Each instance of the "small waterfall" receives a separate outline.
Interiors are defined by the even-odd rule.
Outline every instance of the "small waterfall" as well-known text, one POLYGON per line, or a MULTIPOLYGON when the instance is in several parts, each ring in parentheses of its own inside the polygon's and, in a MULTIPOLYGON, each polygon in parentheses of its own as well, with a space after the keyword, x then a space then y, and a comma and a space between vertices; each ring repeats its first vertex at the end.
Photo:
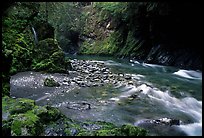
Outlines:
POLYGON ((34 40, 36 46, 38 43, 37 34, 33 26, 31 27, 34 35, 34 40))

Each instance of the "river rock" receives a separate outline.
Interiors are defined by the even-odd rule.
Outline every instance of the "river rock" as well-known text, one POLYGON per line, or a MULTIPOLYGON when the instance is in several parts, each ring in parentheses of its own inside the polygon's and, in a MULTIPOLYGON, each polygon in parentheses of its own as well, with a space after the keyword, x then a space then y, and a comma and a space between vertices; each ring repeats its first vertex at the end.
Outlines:
POLYGON ((153 123, 160 124, 171 125, 169 126, 176 125, 180 125, 180 120, 176 119, 166 118, 162 118, 160 119, 152 120, 153 123))
POLYGON ((131 80, 131 76, 129 74, 125 74, 124 77, 126 80, 131 80))
POLYGON ((52 78, 46 78, 44 81, 44 85, 50 87, 59 87, 61 85, 52 78))
POLYGON ((91 104, 90 104, 86 102, 68 102, 66 106, 66 108, 77 110, 87 110, 91 109, 91 104))
POLYGON ((170 126, 175 125, 180 125, 180 120, 176 119, 168 118, 159 118, 161 119, 157 119, 149 120, 151 119, 141 120, 135 123, 135 125, 141 126, 149 124, 162 125, 170 126))

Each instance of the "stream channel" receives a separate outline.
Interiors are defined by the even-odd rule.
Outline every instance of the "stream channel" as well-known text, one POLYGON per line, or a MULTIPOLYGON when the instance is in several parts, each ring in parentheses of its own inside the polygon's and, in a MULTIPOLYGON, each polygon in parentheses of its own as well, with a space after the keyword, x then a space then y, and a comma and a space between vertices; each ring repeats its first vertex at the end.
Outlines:
POLYGON ((51 74, 47 74, 40 72, 27 71, 25 72, 20 72, 12 76, 10 81, 11 87, 11 97, 18 98, 20 97, 34 99, 37 105, 44 105, 48 104, 52 106, 60 109, 63 114, 72 119, 83 121, 89 120, 92 121, 104 121, 111 122, 117 125, 122 125, 128 123, 145 128, 149 131, 149 135, 156 136, 202 136, 202 71, 186 70, 173 67, 142 63, 138 61, 123 59, 116 59, 111 57, 91 56, 78 56, 74 57, 71 57, 72 61, 78 61, 87 62, 93 66, 97 63, 103 67, 103 74, 99 73, 103 77, 107 77, 122 76, 114 80, 103 79, 103 84, 100 78, 94 78, 98 83, 88 85, 87 76, 92 74, 89 71, 80 76, 80 72, 78 70, 72 71, 68 74, 61 74, 57 73, 51 74), (60 87, 48 87, 44 86, 44 78, 51 77, 59 83, 60 87), (173 125, 166 124, 161 122, 162 119, 166 120, 170 119, 179 120, 179 124, 173 125), (76 81, 78 79, 84 82, 79 85, 76 81))

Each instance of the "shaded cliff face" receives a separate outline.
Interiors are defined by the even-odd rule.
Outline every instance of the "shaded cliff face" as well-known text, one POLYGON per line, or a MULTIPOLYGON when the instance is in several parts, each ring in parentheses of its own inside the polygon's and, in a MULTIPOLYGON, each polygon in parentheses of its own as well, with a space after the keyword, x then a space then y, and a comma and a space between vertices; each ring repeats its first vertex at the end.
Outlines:
POLYGON ((84 30, 80 35, 83 41, 80 45, 80 49, 79 53, 84 54, 105 54, 121 57, 127 57, 144 60, 145 62, 150 63, 174 66, 190 69, 202 69, 202 60, 201 54, 202 38, 202 13, 200 3, 192 3, 188 2, 184 3, 166 3, 144 2, 134 2, 132 3, 120 3, 122 6, 115 4, 100 4, 106 6, 90 6, 83 11, 87 16, 85 23, 84 30), (109 5, 109 9, 104 7, 109 5), (121 7, 121 11, 116 9, 121 7))
POLYGON ((201 6, 197 3, 170 3, 168 4, 159 4, 154 13, 152 10, 151 13, 150 24, 151 28, 150 35, 152 42, 152 48, 150 52, 145 61, 149 63, 154 63, 166 65, 177 66, 181 68, 196 69, 202 69, 202 56, 201 58, 202 34, 201 35, 202 25, 201 27, 203 15, 201 10, 201 6))

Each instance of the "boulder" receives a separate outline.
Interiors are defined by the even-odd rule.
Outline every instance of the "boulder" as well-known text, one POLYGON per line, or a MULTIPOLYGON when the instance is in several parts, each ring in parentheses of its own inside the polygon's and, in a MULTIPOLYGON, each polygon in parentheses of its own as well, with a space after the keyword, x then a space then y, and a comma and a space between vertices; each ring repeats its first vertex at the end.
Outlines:
POLYGON ((50 87, 59 87, 61 85, 52 78, 46 78, 44 81, 44 85, 50 87))
POLYGON ((53 72, 64 73, 68 73, 68 70, 71 70, 72 68, 71 64, 68 58, 65 58, 65 54, 63 52, 59 47, 58 43, 53 39, 51 38, 47 38, 47 39, 40 41, 36 49, 35 50, 35 56, 33 59, 32 68, 36 71, 43 71, 53 73, 53 72))
POLYGON ((40 135, 43 131, 43 127, 41 123, 40 124, 40 120, 39 117, 31 112, 28 112, 24 114, 20 114, 12 115, 12 117, 11 117, 13 121, 12 120, 11 127, 11 136, 35 136, 40 135))

